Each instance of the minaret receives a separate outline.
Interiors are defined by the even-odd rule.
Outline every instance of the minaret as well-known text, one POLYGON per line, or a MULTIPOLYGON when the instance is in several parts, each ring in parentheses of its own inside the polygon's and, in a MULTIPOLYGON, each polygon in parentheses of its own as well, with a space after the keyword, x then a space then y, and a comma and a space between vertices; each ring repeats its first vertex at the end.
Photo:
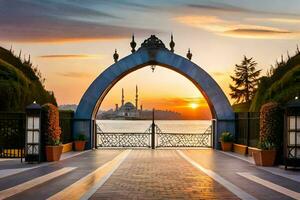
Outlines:
POLYGON ((122 95, 121 106, 125 105, 124 104, 124 89, 122 87, 122 95))
POLYGON ((138 110, 138 86, 136 84, 136 97, 135 102, 136 110, 138 110))

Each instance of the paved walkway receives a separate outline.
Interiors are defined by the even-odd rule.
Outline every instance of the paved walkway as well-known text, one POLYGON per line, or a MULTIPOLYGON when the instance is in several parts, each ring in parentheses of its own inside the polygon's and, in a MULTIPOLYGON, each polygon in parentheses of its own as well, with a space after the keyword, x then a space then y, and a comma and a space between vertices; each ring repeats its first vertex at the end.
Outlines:
MULTIPOLYGON (((300 199, 300 179, 297 181, 292 180, 285 177, 274 174, 266 170, 264 170, 246 161, 227 155, 222 152, 210 150, 203 150, 200 152, 196 150, 184 150, 184 154, 206 169, 209 169, 221 176, 226 180, 238 187, 242 190, 255 197, 258 199, 270 199, 274 200, 279 199, 300 199), (265 182, 258 181, 261 179, 265 181, 265 182), (285 194, 281 193, 284 192, 285 194)), ((300 174, 299 170, 298 172, 294 172, 294 177, 300 174)), ((284 174, 284 170, 282 170, 282 174, 284 174)))
MULTIPOLYGON (((0 178, 0 199, 240 199, 300 199, 300 171, 287 171, 271 168, 260 168, 244 160, 218 151, 210 150, 148 150, 102 150, 90 151, 62 161, 49 164, 35 165, 31 169, 0 178)), ((0 165, 0 171, 9 170, 8 161, 2 161, 0 165)), ((33 166, 27 164, 17 165, 18 167, 25 169, 33 166)))
POLYGON ((108 180, 90 199, 238 199, 235 195, 230 192, 211 178, 196 169, 187 162, 185 162, 175 150, 139 150, 133 151, 127 159, 108 180))
MULTIPOLYGON (((10 159, 4 159, 0 158, 0 178, 5 178, 3 177, 9 176, 22 172, 44 166, 54 164, 52 163, 39 163, 41 164, 35 163, 29 164, 24 161, 24 157, 22 163, 20 158, 14 159, 16 158, 10 159)), ((73 152, 67 152, 62 154, 60 160, 62 161, 66 159, 68 159, 86 152, 77 152, 71 151, 73 152)))
MULTIPOLYGON (((110 150, 108 151, 92 151, 58 162, 36 168, 10 176, 0 179, 0 199, 4 196, 6 197, 6 193, 5 189, 14 188, 16 194, 8 198, 11 199, 44 199, 48 198, 87 175, 98 168, 114 158, 122 151, 120 150, 110 150), (67 173, 61 175, 52 179, 46 181, 34 187, 21 192, 19 188, 15 188, 17 185, 26 183, 26 182, 59 170, 66 167, 74 167, 75 169, 67 173)), ((27 185, 23 185, 24 187, 27 185)))

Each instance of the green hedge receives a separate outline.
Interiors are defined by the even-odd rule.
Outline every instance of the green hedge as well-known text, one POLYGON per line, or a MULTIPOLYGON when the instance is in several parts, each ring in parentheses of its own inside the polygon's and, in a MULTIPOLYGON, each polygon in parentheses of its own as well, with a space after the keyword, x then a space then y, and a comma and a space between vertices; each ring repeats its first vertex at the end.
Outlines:
POLYGON ((0 47, 0 111, 10 111, 8 112, 17 111, 24 111, 26 106, 32 103, 35 101, 41 105, 47 103, 51 103, 57 105, 55 98, 52 92, 47 91, 42 84, 30 65, 25 63, 23 63, 10 52, 0 47))
POLYGON ((274 102, 270 102, 263 105, 260 111, 260 143, 263 144, 267 142, 274 145, 277 150, 281 149, 282 145, 283 135, 283 111, 278 103, 274 102))
POLYGON ((74 111, 68 110, 61 110, 59 111, 60 121, 60 125, 62 132, 61 139, 63 144, 68 143, 73 141, 72 134, 73 129, 73 125, 74 111))
POLYGON ((284 104, 291 100, 295 98, 295 97, 300 91, 300 53, 288 59, 286 62, 279 63, 275 66, 277 66, 273 73, 271 77, 262 77, 256 93, 251 103, 250 110, 252 112, 259 111, 262 105, 268 102, 274 101, 279 103, 284 104))

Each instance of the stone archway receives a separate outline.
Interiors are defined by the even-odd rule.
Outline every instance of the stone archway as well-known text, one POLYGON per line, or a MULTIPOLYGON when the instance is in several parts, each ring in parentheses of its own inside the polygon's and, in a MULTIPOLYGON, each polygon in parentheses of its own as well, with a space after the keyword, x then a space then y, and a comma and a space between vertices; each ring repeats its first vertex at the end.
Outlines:
POLYGON ((202 93, 209 104, 212 115, 215 120, 214 129, 214 144, 215 148, 219 147, 218 141, 221 133, 225 131, 235 132, 234 113, 230 104, 227 98, 220 87, 210 75, 197 65, 189 60, 168 50, 162 42, 155 36, 153 35, 143 42, 138 50, 130 55, 120 60, 109 67, 96 78, 86 91, 81 99, 75 114, 73 135, 76 135, 82 133, 86 134, 88 141, 87 148, 93 148, 94 139, 95 119, 99 106, 110 89, 121 79, 128 74, 147 65, 159 65, 168 68, 177 72, 189 79, 202 93))

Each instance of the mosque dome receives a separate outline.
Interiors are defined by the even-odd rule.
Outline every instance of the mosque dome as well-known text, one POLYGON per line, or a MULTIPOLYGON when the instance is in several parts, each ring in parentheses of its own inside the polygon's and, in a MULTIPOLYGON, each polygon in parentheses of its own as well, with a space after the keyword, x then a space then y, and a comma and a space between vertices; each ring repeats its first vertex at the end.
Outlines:
POLYGON ((135 106, 130 102, 126 102, 122 107, 122 109, 127 110, 134 110, 135 108, 135 106))

